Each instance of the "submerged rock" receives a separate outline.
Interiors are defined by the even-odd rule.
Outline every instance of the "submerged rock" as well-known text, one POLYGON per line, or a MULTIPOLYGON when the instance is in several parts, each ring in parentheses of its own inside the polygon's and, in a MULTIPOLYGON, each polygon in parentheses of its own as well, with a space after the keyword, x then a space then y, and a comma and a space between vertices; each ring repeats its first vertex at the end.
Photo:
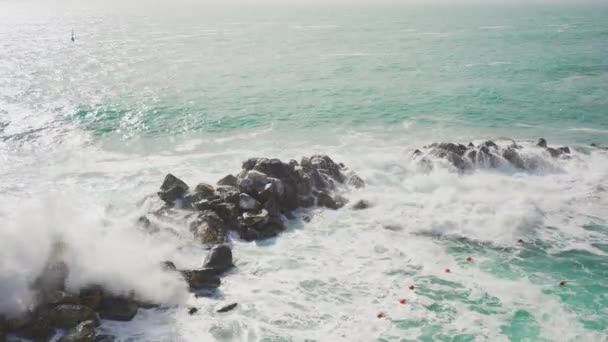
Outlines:
POLYGON ((547 148, 548 147, 546 139, 542 138, 541 137, 537 143, 537 146, 544 148, 547 148))
POLYGON ((370 203, 366 200, 360 200, 356 202, 352 207, 353 210, 361 210, 366 209, 370 207, 370 203))
POLYGON ((138 307, 133 300, 121 297, 105 297, 101 302, 99 310, 99 314, 102 319, 118 321, 129 321, 134 318, 138 311, 138 307))
POLYGON ((66 334, 59 339, 59 342, 96 342, 96 336, 95 327, 96 325, 94 321, 84 321, 68 331, 66 334))
POLYGON ((50 310, 49 314, 52 326, 56 328, 67 329, 74 327, 79 324, 86 321, 96 321, 97 319, 95 312, 91 308, 81 305, 67 304, 63 304, 55 307, 50 310))
POLYGON ((184 270, 180 272, 188 284, 191 290, 212 289, 219 287, 221 284, 220 278, 216 276, 216 271, 212 269, 205 269, 201 270, 184 270))
POLYGON ((221 245, 217 245, 213 247, 207 256, 202 267, 216 271, 217 274, 222 273, 233 267, 232 252, 231 248, 227 245, 223 244, 221 245))
POLYGON ((217 310, 216 312, 221 313, 229 312, 230 311, 234 309, 238 306, 238 303, 234 303, 227 305, 217 310))

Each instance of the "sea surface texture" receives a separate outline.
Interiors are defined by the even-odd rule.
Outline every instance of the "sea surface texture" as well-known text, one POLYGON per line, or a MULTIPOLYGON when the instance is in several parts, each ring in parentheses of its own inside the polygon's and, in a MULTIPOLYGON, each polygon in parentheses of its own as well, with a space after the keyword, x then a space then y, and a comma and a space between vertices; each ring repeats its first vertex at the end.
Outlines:
POLYGON ((589 144, 608 145, 608 6, 603 5, 303 6, 206 6, 189 3, 73 3, 69 5, 27 1, 0 1, 0 312, 15 313, 33 301, 27 286, 43 267, 54 240, 67 245, 71 288, 99 282, 116 292, 136 291, 151 299, 179 303, 171 306, 141 311, 131 323, 102 322, 100 330, 127 341, 608 341, 608 152, 589 144), (368 210, 302 209, 279 237, 257 243, 232 240, 236 269, 225 277, 218 296, 194 298, 178 279, 165 279, 157 265, 168 258, 184 268, 200 266, 206 248, 187 235, 143 232, 134 222, 155 206, 154 194, 169 171, 191 184, 214 181, 240 170, 241 162, 250 157, 300 158, 323 152, 357 172, 367 183, 366 188, 346 190, 351 203, 364 198, 372 204, 368 210), (489 140, 505 143, 513 139, 536 167, 522 170, 511 166, 475 167, 464 172, 438 157, 424 166, 412 159, 413 151, 435 142, 480 143, 489 140), (551 146, 570 146, 571 155, 554 158, 535 143, 543 136, 551 146), (233 312, 218 314, 215 309, 232 301, 240 304, 233 312), (188 315, 187 306, 199 307, 198 314, 188 315))

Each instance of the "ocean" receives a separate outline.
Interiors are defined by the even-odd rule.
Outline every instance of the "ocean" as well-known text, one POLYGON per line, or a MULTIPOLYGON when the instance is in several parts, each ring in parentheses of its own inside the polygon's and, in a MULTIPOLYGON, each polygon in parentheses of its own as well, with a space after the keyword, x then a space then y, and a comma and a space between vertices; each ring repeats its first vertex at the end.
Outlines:
POLYGON ((54 240, 66 244, 70 288, 99 283, 118 293, 137 292, 148 299, 176 304, 140 311, 132 322, 103 321, 98 331, 131 341, 608 341, 608 152, 589 144, 608 145, 608 5, 362 5, 205 5, 193 3, 55 3, 0 0, 0 313, 11 315, 34 301, 28 286, 44 266, 54 240), (366 211, 315 209, 297 211, 296 216, 310 216, 310 222, 290 220, 287 231, 272 239, 255 242, 231 240, 236 268, 222 279, 219 295, 199 298, 185 292, 182 280, 167 277, 157 265, 168 258, 183 267, 199 267, 207 249, 186 234, 145 233, 134 223, 157 204, 152 200, 166 173, 173 173, 190 184, 215 181, 238 170, 248 157, 295 159, 323 152, 348 166, 366 181, 366 188, 344 190, 351 203, 364 198, 372 204, 366 211), (463 173, 438 160, 432 168, 421 168, 412 158, 412 152, 436 142, 479 143, 512 139, 541 166, 530 169, 476 167, 463 173), (553 146, 570 146, 571 154, 556 159, 535 144, 542 136, 553 146), (227 302, 239 302, 236 310, 220 315, 214 310, 227 302), (187 306, 199 307, 198 314, 188 315, 187 306))

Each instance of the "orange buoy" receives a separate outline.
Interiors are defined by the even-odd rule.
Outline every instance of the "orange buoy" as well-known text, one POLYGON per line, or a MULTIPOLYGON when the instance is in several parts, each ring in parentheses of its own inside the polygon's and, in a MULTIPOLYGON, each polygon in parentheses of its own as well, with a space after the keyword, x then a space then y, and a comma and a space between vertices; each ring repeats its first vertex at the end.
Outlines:
POLYGON ((405 299, 401 299, 399 300, 400 304, 405 304, 406 302, 406 300, 405 299))
POLYGON ((415 289, 414 285, 410 285, 409 288, 410 290, 414 290, 415 289))

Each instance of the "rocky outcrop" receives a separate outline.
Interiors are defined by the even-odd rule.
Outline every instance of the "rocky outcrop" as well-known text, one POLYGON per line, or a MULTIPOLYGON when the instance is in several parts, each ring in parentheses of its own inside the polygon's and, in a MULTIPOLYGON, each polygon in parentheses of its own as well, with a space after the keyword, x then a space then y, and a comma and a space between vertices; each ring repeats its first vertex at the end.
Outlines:
POLYGON ((158 193, 159 197, 164 201, 171 204, 175 203, 176 200, 183 197, 188 190, 188 185, 184 182, 171 174, 168 174, 165 178, 162 184, 158 193))
POLYGON ((96 330, 95 332, 96 323, 93 321, 84 321, 73 328, 67 331, 67 333, 59 339, 59 342, 96 342, 96 330))
MULTIPOLYGON (((539 166, 535 160, 529 160, 524 152, 523 147, 512 141, 506 144, 502 143, 500 145, 492 141, 487 141, 476 146, 471 143, 467 145, 451 143, 436 143, 423 148, 424 152, 417 148, 412 155, 412 158, 426 167, 432 167, 431 159, 442 159, 447 161, 459 171, 464 171, 476 168, 497 168, 503 166, 509 166, 518 170, 532 170, 539 166)), ((571 152, 569 147, 550 147, 545 139, 541 138, 536 145, 544 150, 553 158, 559 158, 569 155, 571 152)))
POLYGON ((209 253, 204 261, 203 266, 205 269, 209 269, 213 270, 216 274, 220 274, 228 270, 233 267, 233 261, 232 252, 229 246, 225 245, 218 245, 213 247, 209 253))
POLYGON ((138 311, 138 307, 134 300, 128 298, 120 297, 107 297, 102 299, 99 309, 99 314, 102 319, 112 320, 117 321, 129 321, 134 318, 138 311))
POLYGON ((83 305, 71 304, 61 304, 50 309, 49 315, 53 328, 68 329, 74 327, 80 323, 87 321, 98 321, 95 312, 90 308, 83 305))

